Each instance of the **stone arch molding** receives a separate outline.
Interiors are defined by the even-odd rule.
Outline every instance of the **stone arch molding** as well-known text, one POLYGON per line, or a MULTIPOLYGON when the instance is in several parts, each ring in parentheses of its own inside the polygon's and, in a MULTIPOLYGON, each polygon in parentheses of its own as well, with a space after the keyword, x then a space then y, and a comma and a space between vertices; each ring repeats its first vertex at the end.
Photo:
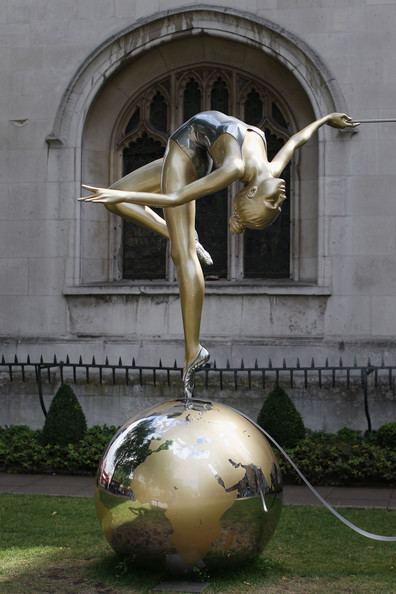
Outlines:
POLYGON ((193 35, 205 34, 241 42, 260 49, 283 64, 298 80, 310 99, 314 113, 317 117, 331 111, 346 111, 344 98, 338 85, 328 68, 321 59, 304 41, 275 23, 248 13, 232 9, 202 5, 197 5, 159 13, 153 18, 138 21, 103 43, 87 57, 75 74, 64 93, 57 111, 52 131, 46 139, 50 146, 77 147, 81 145, 82 132, 86 115, 95 97, 107 80, 124 64, 141 53, 168 41, 193 35))

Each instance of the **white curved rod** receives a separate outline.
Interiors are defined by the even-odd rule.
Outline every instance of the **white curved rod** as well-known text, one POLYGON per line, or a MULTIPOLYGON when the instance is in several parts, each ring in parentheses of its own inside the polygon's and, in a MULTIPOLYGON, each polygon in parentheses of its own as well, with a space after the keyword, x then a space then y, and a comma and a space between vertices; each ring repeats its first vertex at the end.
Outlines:
POLYGON ((348 520, 337 511, 332 505, 328 503, 310 483, 285 451, 267 431, 266 431, 246 415, 240 411, 241 415, 252 423, 258 430, 262 432, 265 436, 280 452, 291 465, 298 475, 304 482, 317 499, 338 519, 347 526, 359 534, 370 539, 385 542, 396 542, 396 536, 385 536, 372 533, 360 528, 348 520))

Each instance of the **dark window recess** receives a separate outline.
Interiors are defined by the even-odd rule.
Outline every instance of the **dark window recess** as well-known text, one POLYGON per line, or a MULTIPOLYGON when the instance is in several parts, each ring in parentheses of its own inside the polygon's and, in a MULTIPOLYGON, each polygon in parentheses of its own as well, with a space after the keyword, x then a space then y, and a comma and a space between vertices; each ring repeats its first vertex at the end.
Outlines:
POLYGON ((211 92, 211 109, 219 111, 228 114, 229 110, 229 97, 228 90, 226 84, 222 79, 218 78, 214 83, 211 92))
MULTIPOLYGON (((282 211, 279 217, 270 227, 263 231, 247 229, 244 233, 244 274, 245 278, 290 278, 290 165, 288 165, 281 175, 286 182, 286 189, 287 199, 283 202, 282 211)), ((284 141, 271 134, 269 130, 265 130, 268 146, 268 153, 269 159, 272 159, 279 149, 284 145, 284 141)))
MULTIPOLYGON (((123 220, 123 278, 139 280, 143 279, 147 280, 164 279, 166 272, 166 249, 167 241, 155 233, 134 223, 123 220)), ((137 141, 130 144, 123 150, 123 176, 128 173, 152 161, 162 157, 165 147, 159 142, 144 134, 137 141)), ((162 216, 162 209, 154 209, 162 216)))
POLYGON ((137 108, 130 119, 125 130, 125 134, 128 134, 136 130, 139 124, 140 116, 140 110, 141 109, 137 108))
POLYGON ((167 120, 167 105, 165 99, 161 93, 157 92, 153 98, 150 105, 150 124, 156 129, 162 132, 166 133, 168 129, 167 120))
POLYGON ((276 103, 272 102, 272 119, 282 127, 286 129, 288 129, 288 123, 285 119, 282 113, 276 103))
POLYGON ((227 188, 214 194, 201 198, 197 201, 196 218, 196 227, 199 237, 201 243, 204 247, 211 255, 214 262, 213 266, 203 268, 204 273, 206 278, 214 280, 227 278, 227 237, 228 233, 227 212, 227 188))
POLYGON ((187 120, 197 113, 201 112, 201 92, 200 88, 198 84, 194 79, 190 79, 187 84, 184 90, 183 97, 183 121, 187 120))
POLYGON ((256 126, 262 121, 263 117, 263 104, 261 99, 259 95, 255 89, 252 89, 249 93, 246 99, 244 109, 244 119, 246 123, 256 126))

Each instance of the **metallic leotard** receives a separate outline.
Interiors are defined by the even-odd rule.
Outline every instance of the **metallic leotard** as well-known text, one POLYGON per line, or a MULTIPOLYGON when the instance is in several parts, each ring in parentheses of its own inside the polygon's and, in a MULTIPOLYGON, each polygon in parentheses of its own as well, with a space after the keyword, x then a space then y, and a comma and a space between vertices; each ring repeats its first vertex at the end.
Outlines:
POLYGON ((191 160, 199 177, 203 177, 211 171, 213 163, 213 158, 211 154, 211 148, 216 140, 223 134, 229 134, 237 140, 241 148, 247 131, 252 130, 259 134, 262 138, 266 147, 266 141, 264 132, 258 128, 248 125, 235 117, 229 116, 217 111, 206 111, 195 115, 176 130, 169 138, 176 142, 191 160))

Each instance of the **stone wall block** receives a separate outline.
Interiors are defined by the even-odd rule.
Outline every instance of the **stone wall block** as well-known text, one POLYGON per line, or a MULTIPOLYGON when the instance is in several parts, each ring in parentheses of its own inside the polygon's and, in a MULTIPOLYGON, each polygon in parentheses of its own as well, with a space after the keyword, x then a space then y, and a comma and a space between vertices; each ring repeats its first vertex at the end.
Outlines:
POLYGON ((29 294, 34 295, 58 295, 62 294, 65 282, 65 262, 64 258, 54 258, 49 257, 45 258, 30 258, 28 261, 29 285, 29 294))
POLYGON ((0 331, 3 336, 33 335, 37 337, 44 336, 64 335, 67 331, 65 311, 63 298, 58 296, 14 296, 12 300, 8 296, 0 295, 0 331))
POLYGON ((26 295, 28 287, 28 263, 26 259, 16 258, 2 258, 0 260, 0 293, 3 295, 26 295))
POLYGON ((362 254, 373 255, 390 255, 394 254, 396 237, 395 219, 392 217, 379 216, 375 216, 333 217, 330 222, 330 228, 329 249, 331 255, 358 255, 362 254))
MULTIPOLYGON (((372 331, 371 314, 371 302, 370 297, 355 295, 353 297, 347 296, 343 297, 339 296, 335 296, 329 299, 326 310, 325 323, 325 328, 326 336, 352 336, 357 335, 370 336, 372 331)), ((373 322, 373 329, 376 327, 373 322)))

